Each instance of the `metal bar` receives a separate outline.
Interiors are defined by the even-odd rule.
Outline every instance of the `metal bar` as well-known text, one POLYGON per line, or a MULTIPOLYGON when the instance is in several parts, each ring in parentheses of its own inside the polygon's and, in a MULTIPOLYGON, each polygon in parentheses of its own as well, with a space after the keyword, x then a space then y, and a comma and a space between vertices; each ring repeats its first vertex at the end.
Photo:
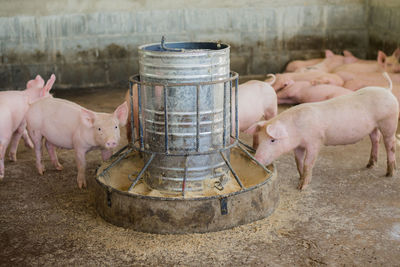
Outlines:
POLYGON ((141 90, 141 86, 139 83, 137 87, 138 93, 138 111, 139 129, 140 145, 140 149, 143 150, 144 148, 143 131, 143 126, 142 109, 142 103, 141 90))
POLYGON ((226 145, 226 103, 227 105, 226 96, 226 89, 227 85, 228 84, 224 83, 224 88, 223 105, 223 147, 227 146, 226 145))
POLYGON ((188 169, 187 164, 188 166, 188 158, 190 157, 186 156, 185 161, 184 177, 182 184, 182 194, 183 198, 185 196, 186 182, 188 169))
MULTIPOLYGON (((146 163, 145 165, 139 173, 138 175, 132 183, 128 190, 129 191, 133 189, 133 188, 137 183, 148 167, 154 158, 155 156, 155 154, 152 154, 150 158, 146 163)), ((132 175, 132 174, 128 176, 128 180, 129 178, 131 181, 132 175)))
MULTIPOLYGON (((230 74, 230 78, 227 78, 222 80, 218 80, 202 82, 184 83, 168 83, 169 88, 170 87, 183 86, 192 86, 201 85, 199 86, 218 84, 229 81, 232 81, 238 78, 238 73, 231 71, 230 74)), ((139 81, 138 79, 141 75, 135 75, 130 77, 130 81, 134 82, 135 83, 140 83, 141 85, 158 86, 163 86, 167 84, 150 82, 139 81)))
POLYGON ((229 96, 230 100, 230 111, 229 109, 230 115, 230 136, 233 132, 233 127, 232 120, 233 122, 232 118, 233 120, 232 113, 232 80, 229 81, 230 86, 229 88, 230 98, 229 96))
POLYGON ((135 129, 134 120, 133 103, 133 83, 134 82, 130 81, 130 88, 129 92, 130 96, 130 104, 131 118, 130 116, 131 124, 131 140, 132 146, 135 142, 135 138, 134 127, 135 129))
POLYGON ((235 134, 237 140, 239 138, 239 134, 238 115, 238 79, 236 79, 235 82, 235 134))
POLYGON ((254 161, 268 173, 271 174, 272 172, 262 164, 252 155, 245 149, 239 144, 238 147, 243 151, 254 161))
MULTIPOLYGON (((255 149, 250 146, 246 144, 242 141, 240 139, 236 140, 240 143, 239 144, 243 145, 245 147, 253 153, 257 152, 256 151, 255 149)), ((233 135, 232 138, 234 138, 233 135)))
POLYGON ((242 183, 236 173, 233 169, 230 163, 226 158, 222 151, 220 153, 223 159, 233 175, 237 182, 241 188, 242 189, 244 189, 244 187, 242 183))
POLYGON ((199 152, 200 146, 200 87, 198 84, 196 87, 196 151, 199 152))
POLYGON ((120 156, 119 157, 119 158, 114 161, 97 176, 97 177, 102 176, 111 168, 121 161, 122 159, 126 157, 126 155, 130 153, 133 149, 131 148, 129 148, 125 153, 120 156))
POLYGON ((168 119, 167 102, 167 87, 168 86, 164 85, 164 119, 165 123, 164 127, 165 133, 165 153, 168 154, 169 154, 168 137, 168 119))
POLYGON ((119 150, 117 152, 112 155, 110 159, 114 159, 115 158, 126 149, 130 146, 128 145, 130 144, 126 145, 119 150))

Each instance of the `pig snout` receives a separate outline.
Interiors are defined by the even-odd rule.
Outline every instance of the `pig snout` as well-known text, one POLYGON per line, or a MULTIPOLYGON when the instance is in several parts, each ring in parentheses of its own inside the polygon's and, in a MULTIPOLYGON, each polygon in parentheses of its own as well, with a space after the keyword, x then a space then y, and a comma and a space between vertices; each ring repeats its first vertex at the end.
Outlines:
POLYGON ((111 148, 115 148, 118 144, 115 140, 108 140, 105 145, 105 147, 109 149, 111 148))

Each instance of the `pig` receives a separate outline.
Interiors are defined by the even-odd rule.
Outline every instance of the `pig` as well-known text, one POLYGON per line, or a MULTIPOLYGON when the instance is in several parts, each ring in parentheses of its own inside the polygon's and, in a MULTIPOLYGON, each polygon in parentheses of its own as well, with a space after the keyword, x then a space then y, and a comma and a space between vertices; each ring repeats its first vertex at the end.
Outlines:
POLYGON ((44 98, 32 104, 28 111, 26 118, 28 130, 33 142, 36 156, 36 165, 38 172, 42 175, 45 169, 41 161, 42 137, 46 139, 45 143, 51 160, 57 170, 62 170, 63 166, 59 163, 55 149, 57 147, 75 150, 75 157, 78 168, 77 181, 79 188, 86 187, 85 170, 85 154, 89 151, 95 149, 101 149, 103 160, 107 160, 112 154, 112 149, 118 145, 120 138, 120 127, 126 124, 128 112, 128 106, 126 102, 117 107, 113 114, 95 112, 82 107, 77 104, 66 100, 55 98, 44 98))
MULTIPOLYGON (((267 120, 277 115, 277 97, 275 91, 270 84, 262 81, 255 80, 251 80, 247 82, 239 85, 238 90, 238 117, 239 131, 243 131, 250 127, 253 124, 258 121, 263 117, 267 120)), ((235 91, 236 90, 232 89, 233 94, 232 95, 233 100, 232 101, 232 128, 235 129, 235 113, 234 109, 235 103, 235 91)))
POLYGON ((388 57, 383 51, 378 51, 378 55, 377 60, 378 64, 382 67, 384 71, 394 73, 400 73, 400 62, 399 64, 400 56, 400 48, 397 48, 393 53, 392 55, 388 57))
POLYGON ((397 48, 389 58, 384 52, 378 51, 377 61, 372 61, 366 60, 360 61, 350 64, 340 66, 331 71, 337 74, 342 77, 345 81, 348 80, 349 73, 363 73, 380 72, 385 71, 391 73, 400 73, 400 66, 399 62, 400 54, 400 48, 397 48))
POLYGON ((296 60, 289 62, 287 66, 286 67, 285 72, 294 72, 299 69, 305 68, 309 66, 315 65, 323 61, 325 59, 323 58, 313 58, 315 59, 303 60, 296 60))
MULTIPOLYGON (((336 74, 328 73, 320 71, 308 71, 310 72, 298 73, 292 73, 276 74, 276 80, 270 83, 276 92, 288 86, 293 84, 293 82, 300 81, 309 81, 315 84, 331 84, 339 86, 343 86, 344 82, 342 78, 336 74)), ((266 82, 269 82, 269 79, 267 79, 266 82)))
POLYGON ((0 180, 3 180, 5 172, 4 169, 4 159, 6 150, 10 143, 9 156, 10 160, 17 161, 16 154, 19 142, 21 137, 24 139, 26 145, 32 148, 33 146, 32 142, 27 133, 26 126, 25 116, 30 104, 41 98, 48 96, 50 90, 55 80, 55 75, 53 74, 46 84, 40 75, 37 75, 35 79, 28 82, 25 91, 8 91, 0 92, 0 119, 1 123, 0 136, 0 180))
MULTIPOLYGON (((349 89, 354 91, 367 86, 384 86, 387 82, 384 77, 382 77, 381 73, 375 72, 371 73, 352 73, 351 79, 347 80, 344 85, 345 88, 349 89)), ((390 73, 388 73, 388 74, 395 85, 400 85, 400 74, 390 73)))
POLYGON ((295 159, 300 176, 299 189, 305 189, 312 179, 312 170, 321 146, 354 144, 366 136, 370 136, 372 147, 369 161, 367 167, 372 168, 377 161, 379 141, 382 134, 387 154, 387 169, 386 176, 393 176, 396 164, 395 159, 396 140, 395 135, 397 129, 399 109, 399 103, 391 91, 392 85, 389 90, 381 87, 367 87, 352 93, 321 102, 301 104, 286 110, 270 120, 256 123, 247 130, 253 137, 256 150, 255 157, 260 163, 268 165, 282 154, 294 150, 295 159))
POLYGON ((281 90, 277 93, 278 100, 278 104, 293 104, 313 102, 317 102, 330 99, 338 96, 348 94, 352 92, 352 91, 345 88, 333 85, 327 84, 313 85, 307 81, 298 81, 292 85, 285 88, 281 90))
POLYGON ((317 64, 297 69, 296 72, 320 71, 325 72, 330 72, 340 66, 356 62, 358 59, 353 56, 350 52, 346 51, 346 55, 347 55, 351 54, 351 56, 346 56, 338 55, 334 54, 331 50, 326 50, 325 53, 325 57, 322 61, 317 64))

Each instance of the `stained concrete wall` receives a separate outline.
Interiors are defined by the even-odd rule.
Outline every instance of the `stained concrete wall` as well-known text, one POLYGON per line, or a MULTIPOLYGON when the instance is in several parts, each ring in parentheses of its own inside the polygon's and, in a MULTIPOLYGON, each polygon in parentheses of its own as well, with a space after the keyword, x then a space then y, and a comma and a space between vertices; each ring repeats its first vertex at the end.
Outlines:
POLYGON ((383 50, 386 54, 390 54, 398 47, 400 47, 400 0, 369 0, 369 22, 368 26, 369 32, 369 45, 368 56, 375 58, 377 54, 377 50, 383 50))
POLYGON ((39 0, 26 1, 20 0, 9 1, 0 0, 0 21, 0 89, 23 88, 27 80, 38 74, 48 77, 52 72, 57 74, 57 87, 65 88, 109 85, 119 83, 125 84, 129 76, 138 72, 137 47, 142 44, 158 42, 164 34, 168 41, 222 41, 231 44, 231 68, 241 74, 261 74, 281 71, 290 59, 304 58, 320 56, 326 47, 338 52, 347 49, 362 57, 366 56, 369 39, 367 23, 369 14, 368 0, 280 0, 201 1, 193 0, 185 1, 125 0, 101 1, 55 0, 51 1, 39 0))

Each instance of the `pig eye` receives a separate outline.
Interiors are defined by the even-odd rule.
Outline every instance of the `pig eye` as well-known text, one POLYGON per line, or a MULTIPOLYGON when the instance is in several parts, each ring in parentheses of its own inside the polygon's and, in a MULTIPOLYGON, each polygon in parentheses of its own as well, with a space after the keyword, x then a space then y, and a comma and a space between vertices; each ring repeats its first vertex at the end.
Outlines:
POLYGON ((101 131, 101 128, 98 128, 99 131, 101 131))
POLYGON ((119 128, 117 127, 119 126, 115 126, 115 129, 119 128))
POLYGON ((274 139, 269 140, 272 142, 270 143, 273 143, 277 140, 274 139))

